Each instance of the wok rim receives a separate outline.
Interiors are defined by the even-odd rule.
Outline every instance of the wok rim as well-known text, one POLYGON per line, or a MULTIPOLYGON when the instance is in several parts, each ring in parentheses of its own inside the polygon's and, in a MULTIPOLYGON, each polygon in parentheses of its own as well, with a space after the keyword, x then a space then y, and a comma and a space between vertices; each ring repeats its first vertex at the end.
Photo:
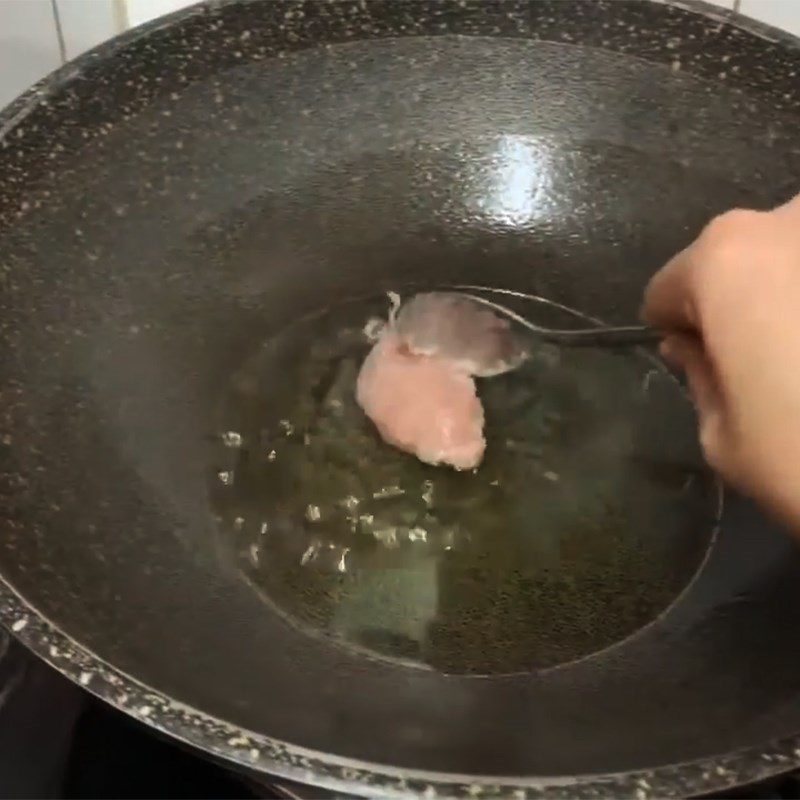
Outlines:
MULTIPOLYGON (((652 797, 699 795, 763 780, 800 766, 800 733, 718 755, 640 770, 581 775, 519 776, 483 776, 394 767, 313 750, 251 731, 175 700, 113 666, 69 636, 18 593, 4 575, 0 574, 0 622, 16 639, 58 672, 96 697, 151 728, 260 777, 284 779, 359 796, 420 797, 431 798, 456 796, 522 798, 591 796, 597 798, 633 796, 640 800, 652 797)), ((203 0, 197 3, 124 32, 77 57, 39 81, 0 111, 0 140, 24 120, 31 111, 87 68, 151 33, 223 7, 242 4, 249 0, 203 0)), ((727 23, 757 37, 800 50, 800 37, 703 0, 646 0, 727 23)))

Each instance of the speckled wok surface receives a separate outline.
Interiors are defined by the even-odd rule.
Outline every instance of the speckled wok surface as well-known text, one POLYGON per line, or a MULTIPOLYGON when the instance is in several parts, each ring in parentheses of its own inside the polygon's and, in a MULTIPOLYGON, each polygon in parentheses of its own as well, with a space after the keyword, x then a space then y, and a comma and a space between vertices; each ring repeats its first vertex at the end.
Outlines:
POLYGON ((715 790, 800 764, 800 639, 800 564, 792 546, 744 501, 729 497, 715 544, 698 577, 664 617, 618 647, 555 669, 485 677, 450 675, 367 657, 287 624, 243 581, 208 508, 208 469, 215 394, 242 351, 295 317, 337 298, 406 281, 464 279, 538 292, 611 322, 630 322, 646 278, 714 213, 736 204, 767 206, 797 190, 800 173, 800 47, 795 39, 695 2, 374 2, 224 2, 201 5, 128 34, 84 56, 34 88, 0 115, 0 615, 22 641, 79 684, 162 731, 251 769, 369 795, 672 797, 715 790), (492 195, 502 147, 519 145, 539 163, 534 204, 492 195))

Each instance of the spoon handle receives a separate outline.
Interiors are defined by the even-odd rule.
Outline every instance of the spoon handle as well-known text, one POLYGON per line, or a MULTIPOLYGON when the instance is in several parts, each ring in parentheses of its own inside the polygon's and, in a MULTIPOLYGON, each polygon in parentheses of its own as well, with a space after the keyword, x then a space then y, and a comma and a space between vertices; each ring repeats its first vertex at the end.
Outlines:
MULTIPOLYGON (((465 293, 463 296, 497 311, 518 323, 544 341, 565 346, 621 347, 650 345, 658 343, 662 337, 661 332, 646 325, 620 326, 607 326, 599 325, 595 328, 565 329, 551 329, 536 324, 506 307, 478 295, 465 293)), ((485 287, 455 287, 489 291, 485 287)))
POLYGON ((662 332, 643 325, 634 326, 608 327, 599 327, 595 329, 563 330, 552 330, 542 329, 538 330, 538 336, 546 341, 567 346, 591 346, 614 347, 639 346, 657 344, 662 338, 662 332))

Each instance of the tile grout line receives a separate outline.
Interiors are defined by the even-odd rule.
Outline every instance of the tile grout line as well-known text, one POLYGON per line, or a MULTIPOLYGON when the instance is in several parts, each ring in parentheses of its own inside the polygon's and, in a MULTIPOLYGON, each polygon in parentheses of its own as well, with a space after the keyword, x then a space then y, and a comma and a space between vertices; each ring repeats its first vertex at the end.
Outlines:
POLYGON ((60 56, 62 64, 66 63, 67 59, 66 49, 62 26, 58 6, 57 0, 50 0, 55 24, 60 56))
POLYGON ((130 27, 129 16, 126 0, 112 0, 113 4, 113 13, 115 24, 117 34, 121 33, 130 27))

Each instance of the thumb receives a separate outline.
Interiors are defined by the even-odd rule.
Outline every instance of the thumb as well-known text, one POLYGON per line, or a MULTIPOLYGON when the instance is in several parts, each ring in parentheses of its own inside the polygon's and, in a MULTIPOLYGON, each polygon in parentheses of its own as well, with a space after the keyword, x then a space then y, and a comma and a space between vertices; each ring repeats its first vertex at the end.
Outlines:
POLYGON ((699 429, 701 443, 708 459, 713 465, 717 464, 722 446, 722 424, 723 402, 713 366, 706 354, 700 340, 691 334, 675 333, 667 336, 663 341, 660 349, 662 357, 672 366, 684 372, 690 393, 699 418, 699 429))

